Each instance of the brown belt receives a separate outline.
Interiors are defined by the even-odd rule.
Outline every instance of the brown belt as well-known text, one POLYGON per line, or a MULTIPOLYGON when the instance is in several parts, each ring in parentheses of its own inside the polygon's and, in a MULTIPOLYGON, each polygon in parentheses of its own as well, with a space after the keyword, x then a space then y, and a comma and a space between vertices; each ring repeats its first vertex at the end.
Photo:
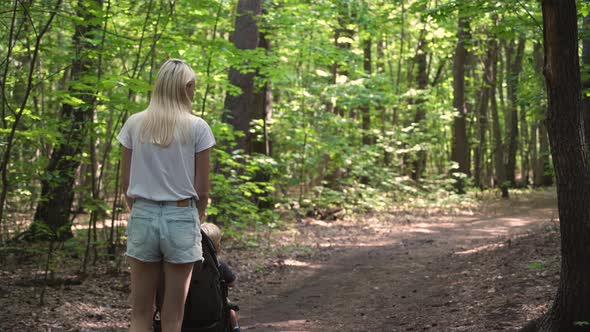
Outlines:
POLYGON ((177 201, 176 203, 177 207, 186 207, 190 206, 190 205, 192 198, 188 198, 186 199, 177 201))
POLYGON ((189 207, 193 198, 188 198, 183 200, 175 201, 155 201, 147 199, 142 198, 138 198, 135 200, 142 200, 148 202, 152 204, 163 205, 170 205, 180 207, 189 207))

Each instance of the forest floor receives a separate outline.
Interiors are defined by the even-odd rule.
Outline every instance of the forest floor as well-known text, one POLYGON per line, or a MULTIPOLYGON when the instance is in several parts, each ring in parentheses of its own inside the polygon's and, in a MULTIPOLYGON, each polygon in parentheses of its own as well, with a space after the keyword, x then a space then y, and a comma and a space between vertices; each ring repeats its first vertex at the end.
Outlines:
MULTIPOLYGON (((226 244, 222 257, 238 274, 237 288, 230 290, 230 298, 239 304, 242 329, 248 331, 514 331, 544 312, 552 299, 559 277, 559 237, 555 193, 551 190, 514 194, 510 201, 490 196, 467 209, 400 209, 336 221, 303 219, 287 230, 274 231, 266 243, 252 245, 226 244)), ((100 264, 79 284, 73 274, 69 275, 67 263, 61 269, 61 284, 46 289, 44 306, 39 306, 40 286, 34 281, 39 275, 39 264, 25 263, 16 264, 5 258, 0 273, 0 331, 126 331, 130 310, 128 305, 129 279, 127 270, 115 274, 106 264, 100 264)))

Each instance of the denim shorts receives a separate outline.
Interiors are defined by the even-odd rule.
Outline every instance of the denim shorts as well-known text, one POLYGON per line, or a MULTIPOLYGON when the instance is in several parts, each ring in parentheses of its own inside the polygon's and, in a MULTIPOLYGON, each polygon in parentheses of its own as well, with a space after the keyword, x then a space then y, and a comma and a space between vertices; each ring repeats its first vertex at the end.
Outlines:
POLYGON ((200 223, 194 199, 188 207, 180 207, 164 202, 157 202, 140 199, 136 199, 129 217, 127 229, 127 248, 126 255, 144 262, 158 262, 163 260, 170 263, 189 263, 199 261, 203 259, 201 243, 200 223))

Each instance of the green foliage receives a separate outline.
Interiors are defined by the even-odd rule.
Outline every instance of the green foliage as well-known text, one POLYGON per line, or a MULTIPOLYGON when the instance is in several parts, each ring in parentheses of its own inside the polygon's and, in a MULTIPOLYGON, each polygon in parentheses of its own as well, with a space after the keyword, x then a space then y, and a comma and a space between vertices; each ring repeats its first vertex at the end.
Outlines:
MULTIPOLYGON (((471 148, 477 146, 475 112, 483 83, 483 63, 489 40, 497 40, 503 48, 522 33, 530 41, 541 40, 539 3, 528 1, 505 3, 485 1, 407 1, 403 2, 330 0, 308 1, 282 0, 265 1, 265 14, 257 21, 271 49, 240 50, 229 40, 234 30, 236 1, 204 0, 169 2, 124 0, 105 3, 102 9, 91 5, 92 20, 85 22, 75 15, 77 2, 64 2, 41 43, 39 63, 32 72, 32 89, 15 132, 13 152, 8 163, 9 187, 5 216, 11 220, 22 214, 30 214, 40 199, 40 180, 56 184, 72 175, 46 170, 57 143, 71 143, 68 131, 73 122, 62 116, 64 104, 93 112, 93 120, 85 128, 81 154, 70 160, 84 164, 76 177, 76 209, 105 218, 121 212, 122 206, 113 207, 120 151, 115 137, 127 117, 145 108, 160 64, 171 57, 186 59, 196 73, 194 112, 212 125, 218 144, 214 151, 210 217, 233 235, 250 226, 276 224, 276 207, 301 208, 300 215, 312 215, 344 207, 347 214, 382 208, 425 195, 457 198, 450 191, 459 186, 468 190, 474 182, 465 175, 450 175, 455 167, 450 161, 452 126, 457 113, 453 106, 453 53, 456 46, 458 14, 469 18, 471 39, 466 44, 471 56, 466 85, 471 148), (271 82, 273 113, 268 124, 259 119, 252 122, 249 130, 261 142, 265 128, 270 133, 272 157, 233 151, 236 138, 243 136, 222 121, 225 96, 242 93, 228 82, 229 67, 256 74, 255 88, 271 82), (100 27, 87 41, 93 46, 76 55, 73 36, 76 23, 100 27), (100 64, 75 81, 69 78, 74 56, 84 56, 100 64), (418 89, 417 42, 424 41, 428 62, 426 88, 418 89), (413 166, 425 155, 425 168, 421 178, 412 180, 413 166), (364 45, 370 39, 372 46, 371 72, 365 69, 364 45), (91 165, 96 164, 95 174, 98 197, 92 195, 91 165), (96 108, 89 110, 82 96, 96 96, 96 108), (371 124, 363 129, 365 111, 371 124), (423 109, 424 119, 415 117, 423 109), (89 147, 96 147, 94 157, 89 147), (345 37, 343 30, 353 31, 345 37), (492 24, 497 14, 498 25, 492 24)), ((25 91, 36 32, 47 20, 56 1, 26 3, 17 8, 16 24, 20 24, 20 36, 9 43, 9 28, 0 31, 0 58, 4 60, 13 44, 8 60, 0 62, 1 73, 6 68, 6 107, 0 132, 0 151, 4 151, 25 91)), ((528 41, 518 90, 519 107, 525 110, 527 124, 539 123, 546 107, 542 73, 534 62, 534 45, 528 41)), ((504 63, 499 61, 498 96, 501 131, 506 134, 507 122, 505 99, 509 81, 504 63)), ((6 28, 12 24, 12 11, 0 12, 0 21, 6 28)), ((485 146, 485 163, 492 163, 492 144, 485 146)), ((587 13, 588 5, 578 1, 580 15, 587 13)), ((505 60, 504 48, 499 59, 505 60)))
MULTIPOLYGON (((277 216, 273 211, 274 201, 275 179, 278 171, 276 161, 272 158, 262 155, 248 155, 239 150, 229 153, 221 149, 215 149, 212 160, 215 171, 211 175, 212 188, 211 195, 212 204, 208 209, 208 215, 218 223, 226 227, 223 231, 227 234, 234 234, 235 229, 245 228, 261 224, 269 224, 276 220, 277 216)), ((220 123, 212 126, 215 135, 218 141, 230 143, 237 134, 228 125, 220 123)))
POLYGON ((542 270, 545 268, 545 264, 543 261, 539 260, 535 260, 529 264, 529 268, 533 270, 542 270))

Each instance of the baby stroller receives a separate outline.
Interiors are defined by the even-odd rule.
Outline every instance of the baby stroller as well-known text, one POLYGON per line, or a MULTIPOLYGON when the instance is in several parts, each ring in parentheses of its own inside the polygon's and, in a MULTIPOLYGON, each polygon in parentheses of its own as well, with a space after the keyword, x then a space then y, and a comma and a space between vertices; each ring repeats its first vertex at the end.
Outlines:
MULTIPOLYGON (((231 330, 230 319, 230 306, 228 302, 228 287, 220 272, 215 248, 211 240, 205 233, 201 231, 202 239, 202 245, 204 261, 195 264, 192 275, 184 310, 184 317, 182 327, 182 332, 228 332, 231 330)), ((161 332, 160 311, 163 300, 163 295, 164 291, 162 282, 156 296, 156 309, 153 322, 154 331, 161 332)))

